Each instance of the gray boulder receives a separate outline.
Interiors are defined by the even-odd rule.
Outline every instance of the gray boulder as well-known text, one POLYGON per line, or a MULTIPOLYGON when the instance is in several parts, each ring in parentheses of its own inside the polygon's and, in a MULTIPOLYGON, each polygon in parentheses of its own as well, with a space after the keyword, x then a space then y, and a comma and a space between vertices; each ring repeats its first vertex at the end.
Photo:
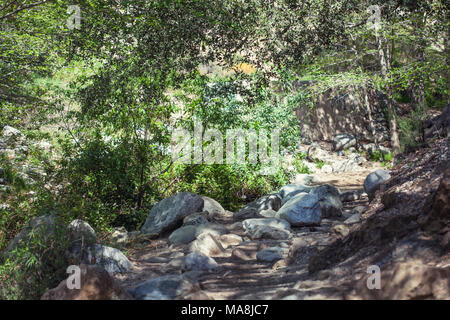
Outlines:
POLYGON ((364 182, 364 189, 367 194, 368 194, 370 202, 375 197, 375 193, 379 190, 380 185, 389 180, 391 176, 390 177, 389 171, 380 169, 379 169, 374 172, 370 173, 366 178, 364 182))
POLYGON ((338 217, 342 217, 342 210, 343 206, 340 197, 340 191, 336 187, 326 184, 315 188, 309 193, 316 195, 319 201, 320 206, 322 215, 322 218, 338 217))
POLYGON ((182 227, 181 227, 172 232, 168 239, 168 243, 170 244, 177 245, 186 244, 191 242, 196 239, 197 226, 193 225, 187 225, 182 227))
POLYGON ((202 211, 204 204, 204 200, 199 196, 195 194, 187 192, 182 192, 158 202, 151 210, 141 231, 143 234, 154 234, 158 235, 166 231, 170 231, 181 224, 182 220, 189 214, 202 211))
POLYGON ((352 224, 360 222, 361 218, 361 214, 359 213, 357 213, 352 215, 344 221, 344 224, 352 224))
POLYGON ((95 243, 97 239, 95 231, 88 223, 82 220, 78 219, 76 219, 71 222, 68 226, 69 238, 71 242, 77 242, 79 241, 84 243, 91 244, 95 243))
POLYGON ((111 237, 114 242, 119 243, 125 243, 129 241, 130 237, 129 233, 127 231, 124 227, 119 227, 114 230, 111 237))
POLYGON ((201 196, 204 201, 204 205, 202 211, 207 212, 210 219, 212 219, 216 216, 219 216, 224 214, 226 210, 222 207, 220 203, 213 199, 205 196, 201 196))
POLYGON ((278 217, 286 220, 293 226, 312 226, 319 225, 321 221, 322 216, 321 209, 318 197, 314 194, 300 193, 288 201, 278 212, 278 217))
MULTIPOLYGON (((295 184, 290 184, 282 187, 279 192, 283 200, 289 195, 292 197, 299 193, 304 192, 309 193, 312 188, 303 184, 297 183, 295 184)), ((284 203, 286 202, 288 201, 284 201, 284 203)))
POLYGON ((183 219, 183 225, 199 225, 209 223, 209 222, 207 218, 208 213, 206 212, 201 212, 199 213, 194 213, 187 216, 183 219))
POLYGON ((246 234, 253 240, 260 239, 285 240, 289 240, 292 236, 289 230, 282 228, 275 227, 268 225, 255 225, 255 226, 246 230, 246 234))
POLYGON ((208 223, 207 224, 195 225, 188 225, 180 227, 171 234, 168 239, 168 243, 176 245, 187 244, 199 237, 203 234, 211 234, 217 237, 223 234, 227 233, 227 229, 223 226, 218 224, 208 223))
POLYGON ((297 195, 301 193, 308 193, 314 188, 299 184, 294 184, 296 185, 289 185, 282 188, 282 190, 286 192, 287 191, 292 190, 292 191, 288 193, 283 197, 282 201, 282 205, 283 205, 289 201, 292 198, 297 195))
POLYGON ((239 244, 243 242, 243 238, 235 234, 225 234, 220 236, 219 240, 222 245, 225 249, 231 246, 234 246, 239 244))
POLYGON ((341 133, 343 134, 338 134, 334 136, 333 141, 333 145, 334 151, 344 150, 354 146, 356 145, 356 139, 352 134, 346 133, 341 133))
POLYGON ((261 226, 267 226, 280 229, 289 230, 290 229, 290 225, 288 221, 282 219, 274 218, 262 218, 258 219, 248 219, 244 221, 243 222, 243 227, 246 232, 256 227, 261 226))
POLYGON ((105 269, 108 273, 112 274, 123 273, 128 271, 132 267, 131 263, 125 255, 119 250, 115 248, 104 246, 99 244, 95 244, 91 249, 89 253, 89 261, 93 264, 99 265, 105 269))
POLYGON ((277 213, 277 212, 272 209, 266 209, 268 210, 263 210, 259 212, 259 216, 267 218, 272 218, 276 217, 277 213))
POLYGON ((246 219, 255 218, 259 217, 259 212, 256 208, 252 207, 246 207, 234 213, 233 216, 233 220, 236 221, 241 221, 246 219))
POLYGON ((129 290, 130 294, 137 300, 172 300, 183 297, 199 289, 196 283, 181 275, 167 275, 165 276, 152 278, 134 288, 129 290))
POLYGON ((217 237, 209 233, 204 233, 198 236, 196 240, 191 243, 189 247, 189 251, 192 252, 198 251, 208 256, 212 257, 221 255, 225 250, 220 242, 217 237))
POLYGON ((271 195, 267 195, 263 196, 256 200, 248 204, 247 204, 245 208, 253 208, 259 211, 271 209, 275 211, 278 211, 281 206, 281 196, 278 194, 269 194, 271 195))
POLYGON ((212 258, 200 252, 196 251, 189 254, 185 257, 184 263, 182 267, 183 271, 201 271, 214 272, 219 270, 219 266, 216 261, 212 258))
POLYGON ((284 256, 287 250, 279 247, 271 247, 262 250, 258 252, 256 257, 258 261, 267 262, 274 262, 283 259, 284 256))
POLYGON ((307 157, 310 161, 315 162, 317 161, 330 162, 331 158, 331 156, 329 152, 320 147, 317 143, 313 143, 308 149, 307 153, 307 157))

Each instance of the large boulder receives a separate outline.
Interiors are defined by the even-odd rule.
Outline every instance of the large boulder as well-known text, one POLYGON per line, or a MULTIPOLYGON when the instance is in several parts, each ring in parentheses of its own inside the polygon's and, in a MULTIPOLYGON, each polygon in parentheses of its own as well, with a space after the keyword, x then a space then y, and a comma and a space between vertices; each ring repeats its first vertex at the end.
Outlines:
POLYGON ((187 216, 183 219, 183 225, 198 225, 205 224, 209 222, 207 217, 209 213, 205 212, 200 212, 198 213, 194 213, 187 216))
POLYGON ((328 162, 331 160, 331 156, 329 152, 320 147, 317 143, 313 143, 308 149, 307 153, 307 157, 310 161, 315 162, 317 161, 328 162))
POLYGON ((236 221, 241 221, 247 219, 255 218, 259 217, 259 212, 256 208, 252 207, 244 207, 244 208, 233 214, 233 220, 236 221))
POLYGON ((195 194, 187 192, 182 192, 158 202, 151 210, 149 215, 146 220, 146 221, 141 230, 142 233, 147 234, 154 234, 159 235, 164 232, 172 230, 181 224, 183 219, 189 214, 202 211, 204 204, 204 200, 199 196, 195 194))
POLYGON ((283 228, 279 228, 268 225, 257 225, 253 227, 248 229, 247 228, 246 234, 253 240, 260 239, 283 240, 287 240, 291 238, 292 236, 290 231, 283 228))
POLYGON ((311 226, 320 225, 322 216, 319 198, 315 194, 300 193, 288 201, 278 212, 278 217, 286 220, 293 226, 311 226))
POLYGON ((290 225, 288 221, 282 219, 274 218, 262 218, 258 219, 248 219, 244 221, 243 222, 243 227, 245 231, 248 231, 258 226, 268 226, 276 228, 288 230, 290 229, 290 225))
POLYGON ((201 271, 214 272, 219 270, 219 266, 216 261, 212 258, 200 252, 196 251, 189 254, 185 257, 184 262, 182 269, 185 271, 201 271))
POLYGON ((131 267, 131 263, 125 255, 118 249, 98 244, 95 244, 90 250, 88 259, 91 264, 95 264, 104 268, 107 272, 111 274, 124 273, 128 271, 131 267))
POLYGON ((340 191, 336 187, 326 184, 313 189, 310 193, 316 195, 318 198, 322 214, 322 218, 338 217, 342 217, 342 210, 343 206, 340 197, 340 191))
POLYGON ((300 193, 309 193, 312 189, 312 187, 306 186, 302 184, 291 184, 285 186, 281 188, 280 193, 282 197, 282 206, 291 199, 291 198, 300 193))
POLYGON ((121 288, 116 282, 108 273, 108 272, 99 266, 87 265, 82 264, 80 267, 80 289, 73 288, 69 289, 68 284, 69 278, 63 281, 55 288, 47 291, 41 298, 41 300, 132 300, 131 295, 121 288))
POLYGON ((260 219, 248 219, 243 222, 243 227, 247 235, 252 239, 266 239, 285 240, 291 238, 290 228, 290 224, 286 220, 274 218, 262 218, 260 219))
POLYGON ((181 275, 168 275, 164 276, 152 278, 134 288, 130 289, 129 291, 136 300, 172 300, 181 298, 199 290, 199 288, 197 284, 188 278, 181 275))
POLYGON ((225 234, 220 236, 219 240, 222 245, 225 249, 231 246, 235 246, 238 245, 243 242, 243 238, 235 234, 225 234))
POLYGON ((281 196, 278 194, 268 194, 270 195, 265 195, 252 202, 248 204, 247 204, 245 208, 253 208, 259 211, 271 209, 275 211, 279 211, 278 210, 281 206, 281 196))
POLYGON ((168 239, 168 243, 176 245, 187 244, 191 242, 203 234, 211 234, 217 237, 221 236, 223 234, 227 233, 227 229, 223 225, 211 223, 196 225, 186 225, 181 227, 176 230, 170 235, 168 239))
POLYGON ((367 193, 370 201, 374 198, 376 193, 379 189, 380 185, 387 181, 391 178, 389 171, 380 169, 379 169, 374 172, 370 173, 366 178, 364 182, 364 189, 366 193, 367 193))
POLYGON ((216 216, 219 216, 224 214, 226 210, 222 207, 220 203, 213 199, 205 196, 201 196, 204 201, 204 205, 202 211, 207 212, 210 219, 212 219, 216 216))
POLYGON ((211 257, 218 256, 222 255, 225 250, 221 243, 216 236, 209 233, 203 233, 194 241, 190 244, 189 249, 190 252, 194 252, 197 251, 211 257))
POLYGON ((338 151, 347 149, 356 145, 357 142, 355 137, 352 134, 348 133, 342 133, 334 136, 333 141, 333 145, 334 151, 338 151))
POLYGON ((186 244, 191 242, 196 239, 197 226, 193 225, 186 225, 173 231, 171 235, 169 236, 168 241, 169 244, 177 245, 186 244))

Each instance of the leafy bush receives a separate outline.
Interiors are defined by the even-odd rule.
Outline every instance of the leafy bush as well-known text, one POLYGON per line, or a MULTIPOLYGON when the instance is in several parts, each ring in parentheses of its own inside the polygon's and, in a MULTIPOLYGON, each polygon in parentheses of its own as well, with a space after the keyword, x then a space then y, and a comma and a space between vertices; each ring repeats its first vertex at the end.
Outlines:
POLYGON ((49 289, 56 287, 59 282, 66 278, 66 269, 68 265, 68 261, 66 261, 66 251, 68 247, 67 234, 66 229, 59 225, 52 230, 49 235, 39 232, 33 233, 25 245, 19 246, 2 257, 0 267, 0 299, 38 299, 49 289))

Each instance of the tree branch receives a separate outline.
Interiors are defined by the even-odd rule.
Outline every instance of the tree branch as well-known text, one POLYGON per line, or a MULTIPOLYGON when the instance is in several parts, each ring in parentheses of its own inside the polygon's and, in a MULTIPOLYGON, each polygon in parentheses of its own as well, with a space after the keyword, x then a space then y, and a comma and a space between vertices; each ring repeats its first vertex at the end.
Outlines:
POLYGON ((0 20, 6 19, 7 18, 24 10, 32 8, 38 6, 47 2, 47 0, 43 0, 27 5, 26 5, 15 10, 9 13, 2 16, 0 16, 0 20))

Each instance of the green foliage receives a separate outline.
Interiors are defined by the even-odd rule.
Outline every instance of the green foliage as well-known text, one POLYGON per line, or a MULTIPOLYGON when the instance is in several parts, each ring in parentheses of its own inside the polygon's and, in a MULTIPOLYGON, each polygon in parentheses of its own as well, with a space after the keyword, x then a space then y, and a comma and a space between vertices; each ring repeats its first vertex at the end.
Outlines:
POLYGON ((48 235, 44 236, 44 232, 36 232, 25 245, 21 245, 3 257, 3 262, 0 266, 0 299, 16 300, 33 299, 39 299, 43 293, 49 289, 56 287, 58 283, 67 277, 66 270, 68 263, 65 258, 68 245, 66 230, 62 226, 58 226, 48 235))

